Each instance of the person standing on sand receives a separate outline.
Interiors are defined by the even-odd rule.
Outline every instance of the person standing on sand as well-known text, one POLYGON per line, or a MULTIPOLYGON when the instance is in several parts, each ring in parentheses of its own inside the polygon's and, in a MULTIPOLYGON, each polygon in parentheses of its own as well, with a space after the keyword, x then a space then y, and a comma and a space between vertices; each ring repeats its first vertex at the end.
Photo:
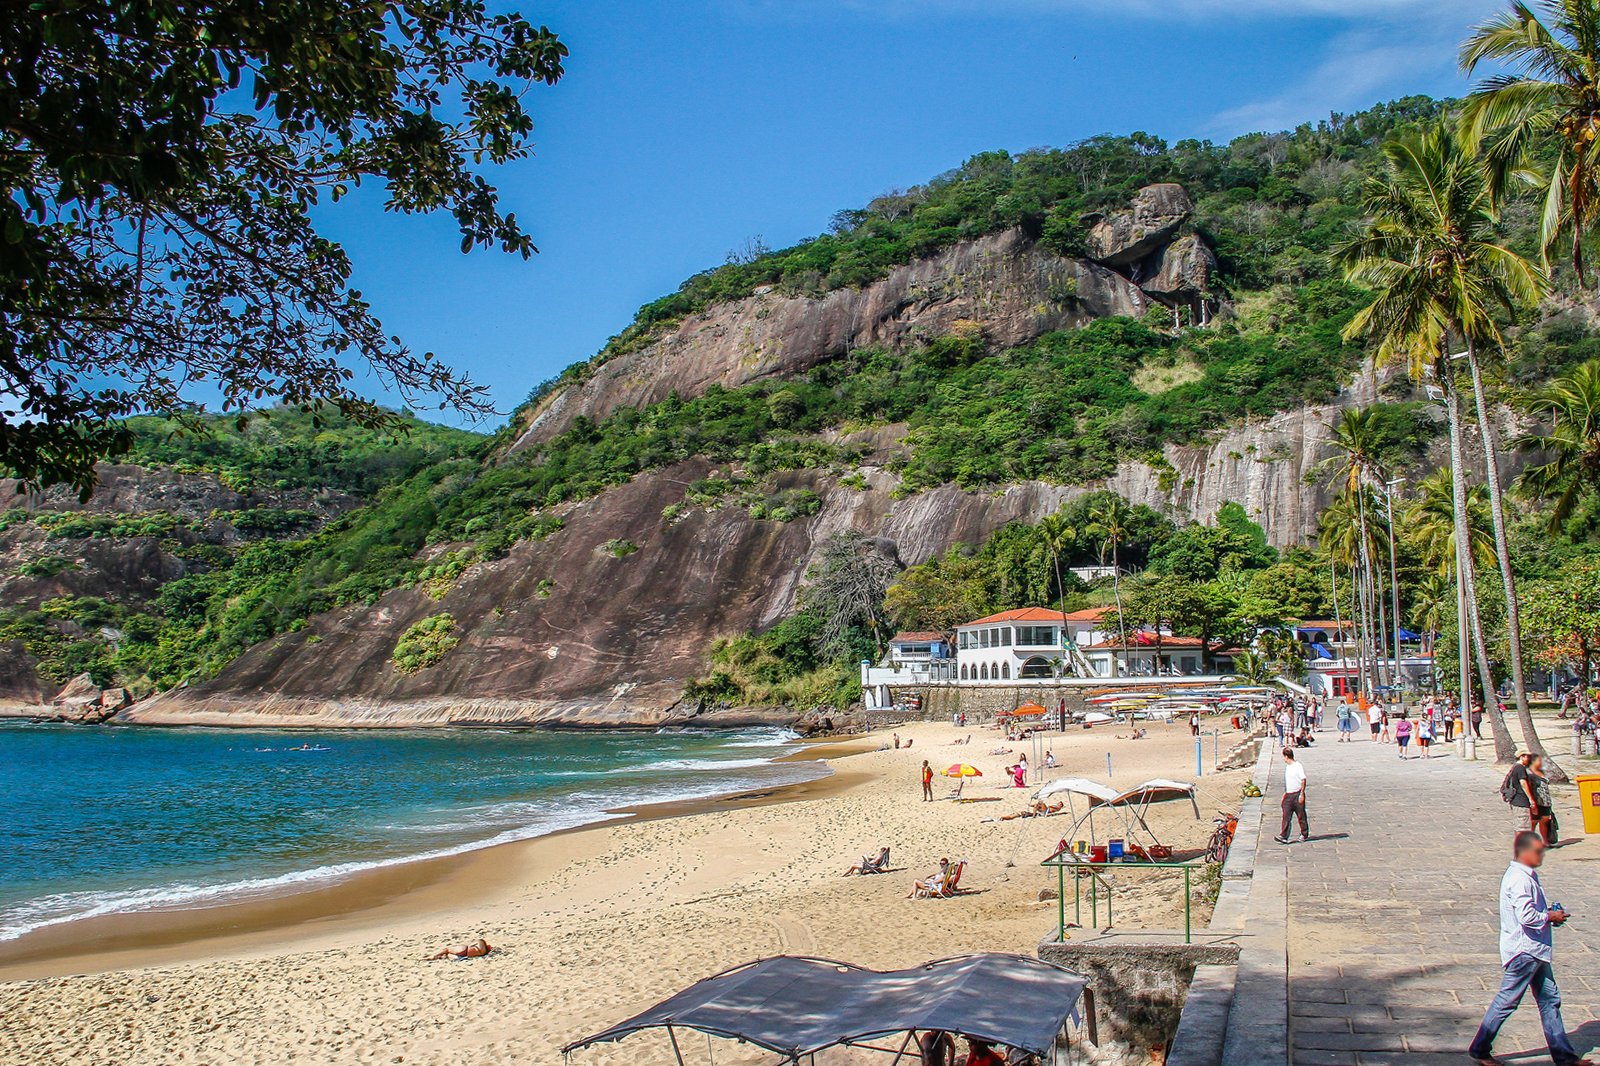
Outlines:
POLYGON ((932 784, 934 773, 928 760, 924 760, 921 769, 922 797, 924 801, 933 801, 933 788, 932 784))
POLYGON ((919 1041, 922 1066, 955 1066, 956 1051, 954 1041, 949 1033, 941 1030, 932 1030, 920 1034, 919 1041))
POLYGON ((901 738, 897 732, 893 734, 893 746, 898 751, 901 747, 901 738))
POLYGON ((1288 844, 1291 821, 1297 816, 1300 829, 1300 839, 1302 843, 1309 840, 1308 822, 1305 805, 1307 782, 1306 772, 1296 759, 1292 748, 1285 747, 1282 753, 1284 760, 1284 794, 1281 801, 1282 819, 1280 832, 1274 839, 1279 843, 1288 844))
POLYGON ((1556 1066, 1596 1066, 1591 1060, 1580 1056, 1568 1038, 1560 1011, 1561 1001, 1553 972, 1553 928, 1564 924, 1570 916, 1558 905, 1547 902, 1537 871, 1542 864, 1547 846, 1536 832, 1521 831, 1513 842, 1514 857, 1503 876, 1500 891, 1500 954, 1503 970, 1502 983, 1469 1047, 1468 1055, 1481 1066, 1501 1066, 1501 1061, 1492 1054, 1492 1045, 1499 1031, 1529 990, 1533 991, 1548 1049, 1556 1066))

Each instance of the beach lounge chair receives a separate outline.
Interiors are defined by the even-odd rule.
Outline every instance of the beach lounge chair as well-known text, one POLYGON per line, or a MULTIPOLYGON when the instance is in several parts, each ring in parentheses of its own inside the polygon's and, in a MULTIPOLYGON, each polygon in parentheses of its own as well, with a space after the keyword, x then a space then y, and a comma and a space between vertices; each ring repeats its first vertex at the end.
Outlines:
POLYGON ((935 893, 939 898, 951 898, 959 893, 959 882, 966 864, 964 860, 955 864, 951 867, 948 875, 935 893))
POLYGON ((879 874, 887 872, 889 865, 890 848, 884 845, 876 856, 866 855, 862 856, 858 863, 845 871, 845 876, 879 874))

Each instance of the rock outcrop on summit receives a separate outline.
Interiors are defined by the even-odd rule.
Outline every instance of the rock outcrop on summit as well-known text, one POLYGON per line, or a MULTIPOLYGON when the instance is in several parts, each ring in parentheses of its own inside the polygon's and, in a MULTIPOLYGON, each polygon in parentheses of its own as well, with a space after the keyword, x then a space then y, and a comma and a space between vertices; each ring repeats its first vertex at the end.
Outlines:
POLYGON ((1181 184, 1161 183, 1142 188, 1134 196, 1128 210, 1109 215, 1093 225, 1086 236, 1089 255, 1097 261, 1118 268, 1129 268, 1156 252, 1173 239, 1194 210, 1192 200, 1181 184))

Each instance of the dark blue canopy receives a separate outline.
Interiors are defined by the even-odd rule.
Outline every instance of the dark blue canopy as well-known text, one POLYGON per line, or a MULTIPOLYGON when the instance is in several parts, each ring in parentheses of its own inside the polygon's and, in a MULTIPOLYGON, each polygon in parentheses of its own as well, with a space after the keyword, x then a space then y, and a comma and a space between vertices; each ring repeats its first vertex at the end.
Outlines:
POLYGON ((899 1032, 941 1030, 1048 1056, 1067 1021, 1076 1019, 1085 979, 1069 971, 1029 956, 990 953, 956 957, 900 971, 881 972, 825 959, 785 956, 762 959, 705 979, 627 1021, 562 1048, 564 1054, 599 1042, 612 1042, 647 1028, 680 1027, 745 1041, 793 1059, 831 1046, 853 1044, 899 1032))
POLYGON ((1312 642, 1311 647, 1320 658, 1332 660, 1335 657, 1332 651, 1324 644, 1320 642, 1312 642))
POLYGON ((1399 628, 1398 633, 1401 640, 1416 641, 1421 639, 1421 634, 1404 628, 1399 628))

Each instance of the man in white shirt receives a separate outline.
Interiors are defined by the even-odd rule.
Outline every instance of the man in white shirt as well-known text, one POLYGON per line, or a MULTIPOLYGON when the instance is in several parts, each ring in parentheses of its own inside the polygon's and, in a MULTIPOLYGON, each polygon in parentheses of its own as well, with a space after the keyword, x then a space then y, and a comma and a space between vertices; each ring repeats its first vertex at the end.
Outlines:
POLYGON ((1553 927, 1566 923, 1568 913, 1547 903, 1537 872, 1547 847, 1537 832, 1520 831, 1514 839, 1514 859, 1503 876, 1500 893, 1500 952, 1504 973, 1503 982, 1469 1048, 1469 1056, 1482 1066, 1498 1066, 1502 1062, 1492 1055, 1492 1044, 1502 1025, 1518 1007, 1526 991, 1533 990, 1548 1048, 1556 1066, 1595 1066, 1590 1059, 1580 1057, 1567 1036, 1560 1011, 1560 995, 1553 974, 1553 927))
POLYGON ((1284 794, 1281 801, 1282 821, 1280 833, 1274 838, 1278 843, 1288 844, 1292 818, 1298 816, 1301 843, 1308 840, 1308 821, 1305 807, 1307 776, 1305 770, 1297 761, 1292 747, 1285 747, 1282 752, 1284 760, 1284 794))

